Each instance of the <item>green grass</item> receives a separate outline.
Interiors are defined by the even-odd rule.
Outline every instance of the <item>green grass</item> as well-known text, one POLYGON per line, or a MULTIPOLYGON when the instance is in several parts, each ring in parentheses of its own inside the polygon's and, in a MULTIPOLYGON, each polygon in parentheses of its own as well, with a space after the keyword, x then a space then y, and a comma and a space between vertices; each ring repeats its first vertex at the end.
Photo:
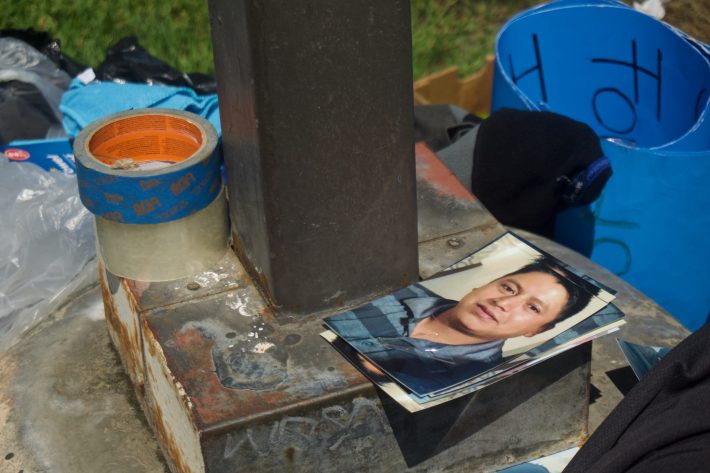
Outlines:
POLYGON ((477 71, 483 65, 486 54, 493 53, 495 40, 498 31, 508 18, 520 11, 541 2, 537 0, 509 0, 505 1, 485 0, 469 1, 455 0, 411 0, 412 18, 413 70, 415 79, 453 65, 458 65, 460 75, 465 76, 477 71))
MULTIPOLYGON (((134 35, 149 52, 180 70, 214 73, 207 4, 206 0, 0 0, 0 28, 31 28, 46 31, 60 40, 63 52, 81 63, 96 67, 104 59, 106 49, 124 36, 134 35)), ((538 2, 533 0, 412 0, 413 44, 413 65, 415 78, 440 70, 450 65, 458 65, 463 76, 480 68, 487 53, 493 52, 495 36, 500 27, 511 15, 538 2)))
POLYGON ((63 52, 79 62, 95 67, 104 59, 106 49, 124 36, 135 35, 140 43, 154 55, 182 71, 213 72, 212 52, 207 0, 0 0, 0 28, 31 28, 46 31, 61 41, 63 52))

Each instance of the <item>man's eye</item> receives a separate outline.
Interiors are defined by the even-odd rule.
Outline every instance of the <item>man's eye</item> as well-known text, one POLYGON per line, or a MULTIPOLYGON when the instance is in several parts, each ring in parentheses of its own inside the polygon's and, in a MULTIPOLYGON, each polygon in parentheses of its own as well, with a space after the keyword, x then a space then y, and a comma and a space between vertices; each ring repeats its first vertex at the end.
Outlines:
POLYGON ((539 314, 541 311, 539 307, 535 305, 531 304, 529 304, 528 307, 530 310, 537 314, 539 314))
POLYGON ((510 285, 506 283, 502 283, 501 286, 504 292, 511 294, 513 294, 515 293, 515 289, 510 285))

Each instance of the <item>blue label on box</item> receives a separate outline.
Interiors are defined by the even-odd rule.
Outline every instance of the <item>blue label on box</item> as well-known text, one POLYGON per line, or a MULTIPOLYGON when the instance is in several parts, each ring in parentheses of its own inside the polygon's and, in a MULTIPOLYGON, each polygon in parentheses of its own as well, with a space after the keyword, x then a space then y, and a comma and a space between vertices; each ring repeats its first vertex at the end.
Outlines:
POLYGON ((30 163, 39 167, 47 171, 55 170, 68 175, 74 175, 76 169, 74 160, 73 149, 67 137, 62 139, 14 141, 7 145, 0 145, 0 150, 8 160, 19 163, 30 163))

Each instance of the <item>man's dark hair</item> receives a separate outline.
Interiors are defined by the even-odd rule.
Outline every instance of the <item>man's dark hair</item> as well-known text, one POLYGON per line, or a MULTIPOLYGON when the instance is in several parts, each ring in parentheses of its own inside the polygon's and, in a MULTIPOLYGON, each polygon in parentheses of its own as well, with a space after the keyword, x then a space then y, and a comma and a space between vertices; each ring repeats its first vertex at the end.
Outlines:
POLYGON ((543 327, 543 331, 551 329, 559 322, 581 311, 589 302, 593 294, 587 290, 579 283, 574 281, 576 277, 546 256, 540 256, 535 260, 519 269, 510 273, 503 277, 536 272, 542 272, 553 276, 556 280, 566 291, 568 295, 568 299, 557 318, 552 322, 543 327))

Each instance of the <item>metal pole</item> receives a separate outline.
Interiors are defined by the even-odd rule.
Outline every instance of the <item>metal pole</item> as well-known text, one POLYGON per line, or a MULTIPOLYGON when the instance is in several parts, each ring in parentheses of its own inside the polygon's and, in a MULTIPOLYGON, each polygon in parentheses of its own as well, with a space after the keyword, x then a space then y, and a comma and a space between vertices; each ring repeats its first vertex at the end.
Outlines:
POLYGON ((410 1, 352 0, 209 0, 232 228, 235 249, 274 305, 287 313, 305 314, 341 305, 370 294, 387 292, 414 282, 418 277, 415 169, 413 150, 410 1))

